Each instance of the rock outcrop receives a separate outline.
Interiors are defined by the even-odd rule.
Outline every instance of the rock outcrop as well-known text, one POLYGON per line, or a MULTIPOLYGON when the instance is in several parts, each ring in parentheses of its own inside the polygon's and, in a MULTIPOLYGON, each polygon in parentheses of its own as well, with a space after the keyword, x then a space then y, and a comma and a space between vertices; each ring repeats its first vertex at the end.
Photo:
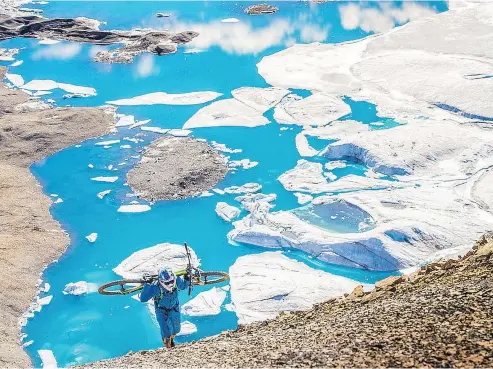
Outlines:
MULTIPOLYGON (((28 169, 31 164, 57 151, 91 137, 99 136, 107 132, 114 123, 113 116, 98 108, 80 108, 46 109, 23 112, 22 106, 31 102, 28 95, 20 91, 9 90, 0 84, 0 268, 0 356, 0 367, 30 367, 30 360, 19 344, 19 319, 26 310, 37 293, 37 283, 40 274, 48 264, 59 257, 69 244, 69 237, 62 229, 59 223, 52 219, 49 209, 53 201, 48 196, 44 195, 40 186, 28 169)), ((0 67, 0 82, 3 78, 7 69, 0 67)))
POLYGON ((142 30, 123 31, 115 30, 99 30, 99 22, 88 20, 84 18, 66 18, 48 19, 34 15, 11 17, 0 15, 0 41, 17 37, 36 38, 43 38, 90 43, 100 45, 109 45, 119 43, 123 43, 122 47, 108 51, 101 51, 95 55, 94 60, 99 62, 116 63, 131 63, 136 55, 146 52, 162 55, 176 52, 177 45, 187 43, 199 34, 191 31, 176 33, 164 31, 142 30))
POLYGON ((167 367, 389 367, 491 367, 493 363, 493 234, 482 237, 472 250, 461 259, 442 261, 429 264, 409 276, 391 277, 380 282, 372 292, 364 292, 360 286, 346 297, 337 298, 317 305, 309 311, 282 314, 276 319, 244 326, 198 342, 181 345, 170 351, 161 349, 128 354, 123 357, 91 364, 86 367, 94 368, 158 366, 167 367))

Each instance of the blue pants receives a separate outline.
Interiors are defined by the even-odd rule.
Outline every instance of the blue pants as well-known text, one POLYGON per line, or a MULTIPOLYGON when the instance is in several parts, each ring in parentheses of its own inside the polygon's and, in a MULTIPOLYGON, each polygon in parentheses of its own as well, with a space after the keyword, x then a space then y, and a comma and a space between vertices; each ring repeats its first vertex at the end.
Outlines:
POLYGON ((170 337, 171 335, 175 335, 180 332, 180 328, 181 320, 180 312, 178 308, 176 309, 168 310, 156 308, 155 312, 156 314, 157 321, 160 327, 161 336, 163 340, 170 337))

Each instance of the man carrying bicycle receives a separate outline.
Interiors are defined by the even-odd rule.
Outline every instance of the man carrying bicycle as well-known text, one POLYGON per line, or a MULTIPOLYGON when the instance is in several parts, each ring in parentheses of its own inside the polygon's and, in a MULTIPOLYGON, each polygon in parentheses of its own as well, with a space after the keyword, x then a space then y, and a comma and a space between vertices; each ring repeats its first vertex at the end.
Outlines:
POLYGON ((154 301, 156 318, 160 327, 161 337, 166 348, 171 348, 175 346, 174 341, 175 335, 180 332, 181 319, 180 312, 180 307, 178 295, 178 290, 183 290, 190 286, 190 277, 188 273, 181 277, 176 277, 172 271, 165 269, 159 273, 157 280, 153 281, 153 278, 147 275, 143 277, 145 281, 140 297, 140 302, 147 302, 153 297, 154 301))

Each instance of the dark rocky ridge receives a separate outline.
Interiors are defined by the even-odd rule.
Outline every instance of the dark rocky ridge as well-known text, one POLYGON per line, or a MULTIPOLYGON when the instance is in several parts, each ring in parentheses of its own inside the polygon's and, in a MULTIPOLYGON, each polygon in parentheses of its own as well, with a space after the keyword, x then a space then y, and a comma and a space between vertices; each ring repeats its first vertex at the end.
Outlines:
POLYGON ((365 293, 361 287, 357 287, 350 295, 319 304, 309 311, 282 314, 274 320, 242 326, 235 330, 194 343, 181 345, 171 350, 142 351, 113 359, 94 363, 85 367, 98 368, 122 367, 131 368, 152 366, 167 367, 387 367, 493 367, 493 235, 485 235, 467 255, 458 261, 450 260, 429 264, 409 276, 390 277, 378 283, 373 291, 365 293))
POLYGON ((94 61, 113 63, 130 63, 137 54, 148 52, 160 55, 175 52, 177 45, 187 43, 199 34, 190 30, 178 33, 163 31, 138 30, 128 31, 116 31, 100 30, 87 22, 76 19, 65 18, 49 19, 33 15, 10 17, 0 15, 0 41, 16 37, 37 38, 46 38, 78 42, 85 42, 100 45, 109 45, 123 43, 122 47, 109 51, 100 52, 95 56, 94 61))

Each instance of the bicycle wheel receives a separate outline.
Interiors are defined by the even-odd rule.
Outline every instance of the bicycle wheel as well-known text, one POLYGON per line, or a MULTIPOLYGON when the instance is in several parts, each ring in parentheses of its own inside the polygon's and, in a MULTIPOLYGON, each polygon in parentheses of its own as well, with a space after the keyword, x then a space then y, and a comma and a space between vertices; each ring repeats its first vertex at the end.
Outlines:
POLYGON ((198 277, 198 281, 194 282, 195 284, 200 285, 207 285, 219 283, 226 281, 229 279, 229 274, 225 272, 217 271, 201 271, 199 276, 198 277))
POLYGON ((125 295, 133 293, 141 290, 145 282, 140 279, 124 279, 122 280, 114 281, 103 285, 99 287, 98 292, 104 295, 125 295))

